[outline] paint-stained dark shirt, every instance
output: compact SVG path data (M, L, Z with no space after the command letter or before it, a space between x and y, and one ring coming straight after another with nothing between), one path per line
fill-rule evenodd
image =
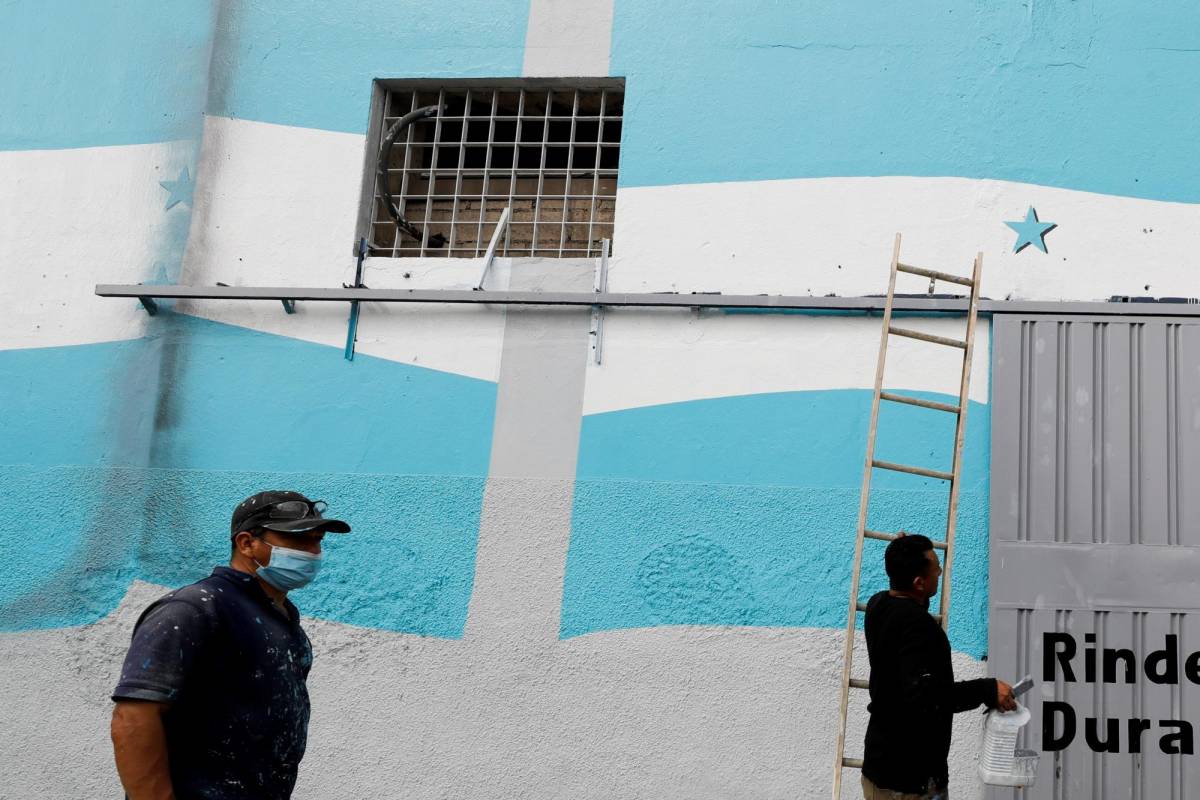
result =
M954 682L949 641L944 631L923 605L905 597L895 597L884 591L869 599L863 624L870 665L870 717L865 740L863 772L876 786L904 793L923 794L932 780L937 787L946 788L948 781L947 757L951 741L952 714L995 703L997 684L990 678Z
M306 743L309 709L306 681L312 662L311 645L300 625L297 608L286 601L287 615L276 608L253 576L225 567L216 567L210 577L167 594L149 606L138 621L113 699L150 700L169 704L164 716L171 776L177 800L284 800L291 796Z

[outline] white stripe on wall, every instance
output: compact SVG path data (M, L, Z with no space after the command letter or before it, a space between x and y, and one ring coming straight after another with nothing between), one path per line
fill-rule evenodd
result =
M153 144L69 149L0 152L0 217L3 233L0 237L0 317L0 349L48 347L133 339L143 334L147 316L136 301L126 302L101 299L94 295L95 283L134 283L152 280L159 268L175 273L187 232L189 210L185 203L166 210L168 194L158 181L175 180L194 153L195 142L183 141Z
M880 318L767 314L728 314L717 312L618 310L605 312L602 366L589 366L583 413L590 414L680 401L773 392L854 388L873 389L880 334ZM961 373L962 350L891 336L885 380L886 388L957 394ZM988 402L989 325L979 324L976 331L970 398L979 402ZM919 319L905 325L954 338L964 337L963 319Z
M1000 181L953 178L874 177L805 179L632 188L619 191L610 288L615 291L706 291L857 296L884 293L894 233L903 233L902 261L967 275L976 251L985 252L983 295L996 298L1096 300L1115 295L1200 296L1200 205L1153 201ZM1023 219L1029 206L1035 207L1041 220L1058 224L1045 238L1048 255L1031 247L1012 253L1017 236L1003 222ZM909 275L899 291L925 292L928 282Z
M353 282L355 270L354 246L365 137L216 117L206 118L194 223L184 262L184 283L198 285L336 287ZM357 349L359 353L489 380L497 378L504 323L502 309L443 305L416 307L399 304L362 304ZM204 318L337 347L346 344L348 305L341 303L298 303L295 315L286 315L278 302L202 301L180 304L180 309ZM433 258L400 260L369 258L363 281L370 288L470 288L478 282L482 260ZM508 274L505 265L498 262L488 286L503 289Z

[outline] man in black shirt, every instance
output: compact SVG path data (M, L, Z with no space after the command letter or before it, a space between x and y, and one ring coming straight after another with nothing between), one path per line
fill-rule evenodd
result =
M926 536L901 534L885 550L885 566L891 589L876 594L868 601L864 626L870 666L870 716L865 741L862 781L865 800L930 800L947 797L948 771L947 763L953 714L985 705L1011 711L1016 705L1009 684L992 678L954 682L949 641L940 624L928 613L929 601L938 591L941 568L931 542Z
M322 517L323 501L312 502L297 492L267 491L246 499L234 510L231 527L232 550L229 567L217 566L209 577L165 595L147 608L137 623L113 698L112 736L117 771L130 800L287 800L292 792L306 745L309 707L306 679L312 663L311 647L287 593L311 582L321 562L321 541L326 531L345 533L351 529L344 521Z

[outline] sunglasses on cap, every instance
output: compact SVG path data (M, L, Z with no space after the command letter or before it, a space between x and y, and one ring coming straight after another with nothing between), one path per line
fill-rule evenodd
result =
M261 508L243 520L238 527L242 530L249 530L260 527L267 527L274 523L283 523L315 518L323 518L323 513L328 507L325 501L286 500L277 502Z
M319 529L334 533L348 533L351 529L349 524L342 520L325 516L328 507L324 500L311 500L298 492L288 491L265 491L249 497L237 506L230 524L231 537L235 537L239 531L253 531L258 527L282 533L305 533Z
M327 503L321 499L310 502L295 500L277 502L255 515L255 518L261 517L265 514L267 518L275 520L297 520L309 517L321 517L328 507Z

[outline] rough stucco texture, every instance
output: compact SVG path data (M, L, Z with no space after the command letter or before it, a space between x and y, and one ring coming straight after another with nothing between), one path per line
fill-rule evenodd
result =
M291 487L322 497L354 523L356 531L344 539L331 535L326 543L330 558L319 582L305 592L301 603L306 613L351 624L447 637L461 636L471 589L484 478L220 471L182 471L64 467L45 469L2 467L0 477L10 496L19 499L23 514L0 525L0 544L8 553L22 553L0 582L0 631L89 623L113 611L134 578L172 586L197 580L227 558L230 503L264 487Z
M859 490L582 480L576 488L575 515L564 592L562 632L565 637L608 628L679 624L733 624L836 628L845 624ZM950 634L953 647L978 658L985 654L987 641L986 491L961 494ZM925 533L945 523L945 493L886 490L874 490L869 524L880 530L912 529ZM882 567L883 543L868 542L864 552L863 597L888 586Z

